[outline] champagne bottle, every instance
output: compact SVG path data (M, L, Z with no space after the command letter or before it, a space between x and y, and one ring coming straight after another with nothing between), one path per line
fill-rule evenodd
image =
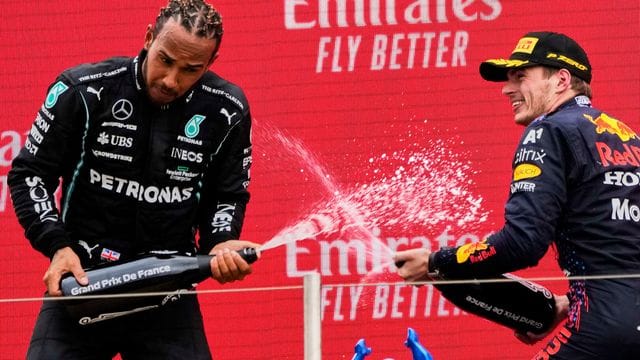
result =
M82 326L126 315L157 308L178 300L187 291L211 276L210 261L214 255L201 255L193 256L154 253L129 261L87 269L86 273L90 283L85 286L79 284L71 274L67 274L61 281L61 289L64 302L71 316ZM257 251L252 248L244 248L238 252L243 259L249 263L255 262L258 258Z
M498 280L505 280L498 282L482 282L478 281L467 284L444 284L434 285L445 298L462 310L482 317L499 324L524 333L529 332L536 334L541 334L549 330L554 324L556 312L555 300L551 291L538 284L518 277L512 274L507 273L498 276Z
M498 276L495 282L483 282L477 279L472 279L468 282L447 284L443 283L432 285L450 302L459 308L467 312L484 318L499 324L524 333L529 332L536 334L541 334L549 330L554 324L556 313L555 299L551 291L540 285L508 273ZM395 263L398 268L403 266L405 261L400 261ZM447 280L441 276L441 280Z

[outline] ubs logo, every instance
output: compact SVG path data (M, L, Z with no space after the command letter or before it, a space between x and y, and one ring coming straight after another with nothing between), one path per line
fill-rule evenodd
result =
M112 114L115 119L122 121L130 118L133 113L133 106L131 102L125 99L119 99L112 107Z
M133 144L133 138L122 136L115 135L111 134L106 134L105 132L101 132L98 137L97 142L104 146L105 145L109 144L120 147L131 148Z

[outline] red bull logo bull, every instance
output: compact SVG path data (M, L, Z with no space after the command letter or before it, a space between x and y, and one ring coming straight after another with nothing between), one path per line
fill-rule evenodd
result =
M486 244L486 240L482 240L484 241L466 244L460 247L456 252L456 258L458 263L463 263L467 261L471 255L473 255L478 252L487 250L490 246Z
M596 134L602 134L606 132L610 134L616 135L624 142L637 138L636 133L632 129L622 122L603 113L595 119L591 116L587 114L583 114L584 117L593 123L596 127Z

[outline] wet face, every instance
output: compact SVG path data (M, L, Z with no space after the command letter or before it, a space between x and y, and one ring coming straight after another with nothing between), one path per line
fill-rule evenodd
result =
M539 66L534 66L520 69L510 70L508 74L508 79L501 92L508 97L514 114L515 123L525 126L541 115L549 112L552 108L555 101L555 75L548 76L543 67Z
M161 31L154 38L152 26L147 29L144 48L149 52L143 64L143 74L150 99L157 104L166 104L185 94L201 77L215 59L212 55L216 45L216 40L202 38L190 33L171 18L165 24Z

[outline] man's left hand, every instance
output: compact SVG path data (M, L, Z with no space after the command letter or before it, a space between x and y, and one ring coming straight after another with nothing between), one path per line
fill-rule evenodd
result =
M528 345L532 345L543 339L555 330L556 327L562 322L567 319L569 311L570 305L570 301L566 295L554 295L555 304L556 312L554 322L548 331L542 334L535 334L530 332L524 333L516 331L514 334L517 339L522 342Z

